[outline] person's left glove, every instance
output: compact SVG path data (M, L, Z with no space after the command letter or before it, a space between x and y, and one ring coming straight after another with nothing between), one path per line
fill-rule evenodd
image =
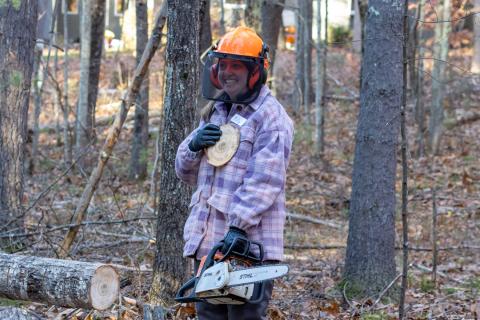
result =
M223 246L221 250L222 254L226 254L231 247L231 252L236 252L242 254L246 254L248 243L248 237L246 232L238 227L230 226L228 231L222 241L223 242Z

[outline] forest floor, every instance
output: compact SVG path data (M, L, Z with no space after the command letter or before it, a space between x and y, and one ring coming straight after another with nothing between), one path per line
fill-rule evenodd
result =
M289 275L277 281L269 312L270 319L396 319L398 312L398 304L385 298L373 297L359 302L349 295L348 286L340 286L348 231L348 208L350 195L356 124L359 102L354 96L358 91L359 57L345 49L332 48L328 59L328 94L354 98L350 100L328 99L326 119L326 150L322 161L313 154L313 126L303 125L301 115L293 111L294 52L282 51L276 57L277 96L295 120L296 133L287 184L287 207L290 212L317 219L320 223L288 219L285 232L286 261L291 267ZM479 121L455 125L456 119L480 112L480 80L452 72L447 88L447 120L453 125L446 129L439 156L416 157L416 128L413 115L413 101L408 105L409 227L410 246L425 251L410 251L406 306L409 319L477 319L480 315L480 176ZM147 298L155 249L155 202L151 194L151 178L139 183L128 180L128 166L131 146L132 122L128 122L93 200L86 220L100 222L82 227L71 254L72 259L116 264L135 268L134 276L123 284L122 295L141 301ZM18 253L54 257L55 250L67 230L51 231L52 227L68 224L92 168L108 127L97 127L97 143L85 155L88 167L66 173L62 163L63 145L58 143L54 130L41 133L39 154L33 174L26 177L26 207L36 204L27 212L25 223L26 230L43 230L42 234L28 237L28 246ZM96 119L115 114L121 94L122 81L128 73L117 70L133 70L134 58L129 54L108 54L102 67ZM22 306L46 318L67 319L141 319L141 309L123 301L104 312L54 307L35 303L19 302ZM161 110L162 93L161 82L163 75L162 59L157 55L150 73L150 113ZM437 228L439 252L436 284L431 281L432 253L432 189L436 190ZM401 160L398 156L396 245L401 248L402 227L400 214ZM158 117L150 121L149 173L153 169L158 123ZM70 103L75 104L78 78L78 61L71 62L70 89ZM41 118L41 125L50 125L55 122L52 104L47 98ZM460 65L467 64L460 49L452 53L451 60ZM430 102L429 89L431 80L427 79L424 99L427 110ZM402 250L397 250L396 258L398 273L402 264ZM61 62L57 80L62 81ZM10 303L0 300L0 305Z

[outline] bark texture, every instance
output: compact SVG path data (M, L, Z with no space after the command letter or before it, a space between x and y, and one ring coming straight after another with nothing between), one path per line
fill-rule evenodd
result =
M187 275L187 262L182 258L183 246L183 228L188 212L188 203L191 193L191 188L179 181L175 173L175 157L178 146L193 129L198 83L197 66L198 52L199 5L197 1L188 2L181 0L168 0L168 36L166 59L166 93L164 101L164 120L162 142L162 158L161 163L157 213L158 217L156 238L157 248L154 266L154 273L152 285L150 291L150 301L154 304L165 306L172 305L175 294ZM184 27L189 24L189 28Z
M262 6L262 1L256 0L246 0L245 15L245 25L253 29L258 32L261 30L262 22L261 24Z
M344 277L350 291L356 295L367 296L375 296L396 277L396 269L394 257L395 242L395 196L396 152L400 121L400 107L402 102L403 52L402 39L396 35L403 32L403 0L370 0L366 23L366 33L362 66L363 73L360 100L361 105L358 121L352 183L351 205L349 215L349 229Z
M92 24L91 33L90 56L89 76L88 87L88 103L89 107L92 111L92 126L95 126L95 113L100 71L102 54L104 43L105 24L106 4L106 0L94 0L91 13Z
M61 260L28 256L20 256L0 253L0 296L10 299L32 301L67 307L84 308L94 308L103 310L108 308L117 300L120 286L118 274L113 267L103 264L66 260Z
M105 23L105 10L106 4L105 0L82 1L81 38L79 95L77 117L76 142L77 153L80 153L91 141L94 137L95 108L98 90L99 76L103 44Z
M432 101L429 124L430 140L430 146L433 154L437 154L439 150L444 128L443 126L444 114L444 103L446 87L446 67L447 65L449 45L448 38L451 28L450 22L438 23L435 26L435 43L433 49L433 56L434 58L432 74ZM439 17L439 20L450 20L451 14L451 4L450 0L443 0L437 5Z
M282 14L285 0L280 0L278 1L264 1L261 10L261 22L262 20L261 29L261 34L263 41L269 45L270 49L269 56L270 54L270 70L273 70L277 45L280 29L282 22Z
M24 174L23 166L24 160L24 148L27 137L27 116L32 73L34 60L34 51L37 20L37 0L9 1L0 1L0 224L2 228L21 212L21 201L23 196Z
M147 175L147 159L148 141L149 101L149 77L147 73L143 82L136 100L135 110L134 133L130 165L130 179L145 179ZM148 40L148 25L147 4L147 0L136 0L136 50L137 64L139 63Z
M471 68L471 72L480 74L480 16L478 13L475 17L474 22L474 48ZM476 12L480 12L480 0L474 0L475 6L475 8L471 11Z

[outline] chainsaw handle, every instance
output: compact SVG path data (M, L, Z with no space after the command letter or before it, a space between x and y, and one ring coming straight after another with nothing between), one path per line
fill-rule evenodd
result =
M235 238L225 254L220 260L220 262L225 260L232 255L235 256L244 257L254 262L261 263L263 260L264 255L263 246L260 242L250 240L242 238ZM245 242L245 250L242 252L238 252L233 250L239 242ZM257 247L259 252L259 256L258 257L251 253L251 247ZM215 246L212 250L216 252L219 249L216 247L223 243L221 242Z
M202 301L195 298L195 292L194 288L197 280L198 279L197 277L193 277L184 284L179 290L175 298L176 301L182 303L195 302L197 302ZM185 296L186 291L190 289L193 289L189 295Z

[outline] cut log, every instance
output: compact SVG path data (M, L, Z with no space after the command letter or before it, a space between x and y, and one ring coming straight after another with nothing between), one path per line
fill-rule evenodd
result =
M117 271L112 266L104 264L26 256L15 255L0 253L0 297L17 300L26 300L67 307L82 308L104 310L110 307L119 297L119 277Z
M43 319L39 316L35 314L30 311L24 309L13 307L0 307L0 319L5 320L41 320Z

